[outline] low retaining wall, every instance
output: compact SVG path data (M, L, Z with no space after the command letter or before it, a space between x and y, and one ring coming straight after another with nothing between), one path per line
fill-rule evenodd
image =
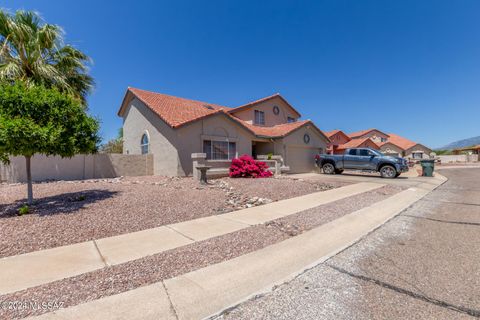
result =
M77 155L71 158L63 158L56 156L35 155L32 159L32 180L36 181L57 180L76 180L106 178L112 178L120 176L138 176L153 175L153 155L134 155L112 154L95 154L93 155ZM26 182L25 157L10 157L10 165L0 164L0 181L5 181L11 183L22 182Z

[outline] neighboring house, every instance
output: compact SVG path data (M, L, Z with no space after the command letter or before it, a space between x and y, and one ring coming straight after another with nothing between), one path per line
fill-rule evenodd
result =
M353 139L346 143L341 145L337 148L335 153L339 154L343 154L344 153L346 149L355 148L369 148L377 150L379 150L379 146L369 138L361 138L357 139Z
M340 130L335 130L325 133L329 138L331 142L328 146L327 153L334 154L343 154L346 149L353 148L365 148L380 149L378 145L370 138L361 137L359 138L353 138L353 139L346 134Z
M350 141L352 139L342 131L337 129L332 131L325 133L330 140L330 142L327 147L327 152L330 154L334 154L338 148L338 146L342 145Z
M377 129L373 128L352 133L348 135L351 139L368 138L375 142L379 146L381 151L385 153L413 159L422 159L429 158L432 151L431 149L419 143L410 140L401 136L391 133L387 134Z
M388 142L380 143L380 150L385 154L391 155L394 156L403 156L404 152L404 149L398 145L395 144L391 142L387 141Z
M361 139L368 138L372 140L374 142L378 144L381 143L385 143L389 139L389 135L377 129L371 128L373 129L369 129L351 133L347 135L352 139Z
M299 120L301 114L279 94L274 95L234 108L132 88L128 88L118 113L123 119L124 154L145 154L150 153L154 155L154 175L183 176L192 174L192 153L205 153L208 160L217 161L229 160L244 154L253 156L271 154L282 156L285 165L290 167L290 172L308 172L314 169L314 155L325 152L329 139L311 120Z
M410 140L401 136L389 132L388 142L392 144L397 146L403 150L402 155L403 157L415 159L426 159L430 158L430 154L432 153L432 150L424 145ZM388 146L382 145L381 150L389 148Z
M328 145L328 153L339 154L344 153L345 149L352 148L367 147L379 150L386 154L415 159L420 159L429 158L432 151L431 149L421 144L417 143L395 134L391 133L388 134L374 128L369 129L347 134L340 130L334 130L326 133L326 134L332 142Z

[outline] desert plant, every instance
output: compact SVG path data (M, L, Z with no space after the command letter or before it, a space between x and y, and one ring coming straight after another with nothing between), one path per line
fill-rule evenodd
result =
M229 170L229 176L233 178L237 178L241 177L246 178L264 178L272 176L272 172L268 170L268 165L264 162L255 160L250 155L244 155L240 157L233 159L231 166Z
M22 216L23 215L28 214L30 210L28 205L24 205L18 209L18 215Z

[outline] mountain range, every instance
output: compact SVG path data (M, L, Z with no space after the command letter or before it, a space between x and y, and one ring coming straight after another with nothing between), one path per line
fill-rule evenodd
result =
M449 150L459 148L466 147L474 145L479 145L480 143L480 136L476 136L478 137L473 137L456 141L448 144L438 149L445 150Z

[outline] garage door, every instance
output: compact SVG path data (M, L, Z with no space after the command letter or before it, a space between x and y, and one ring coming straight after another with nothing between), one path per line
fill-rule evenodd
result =
M300 147L288 146L287 149L287 156L286 163L290 168L290 172L293 173L312 172L314 169L314 159L315 155L319 153L319 148L312 148Z

